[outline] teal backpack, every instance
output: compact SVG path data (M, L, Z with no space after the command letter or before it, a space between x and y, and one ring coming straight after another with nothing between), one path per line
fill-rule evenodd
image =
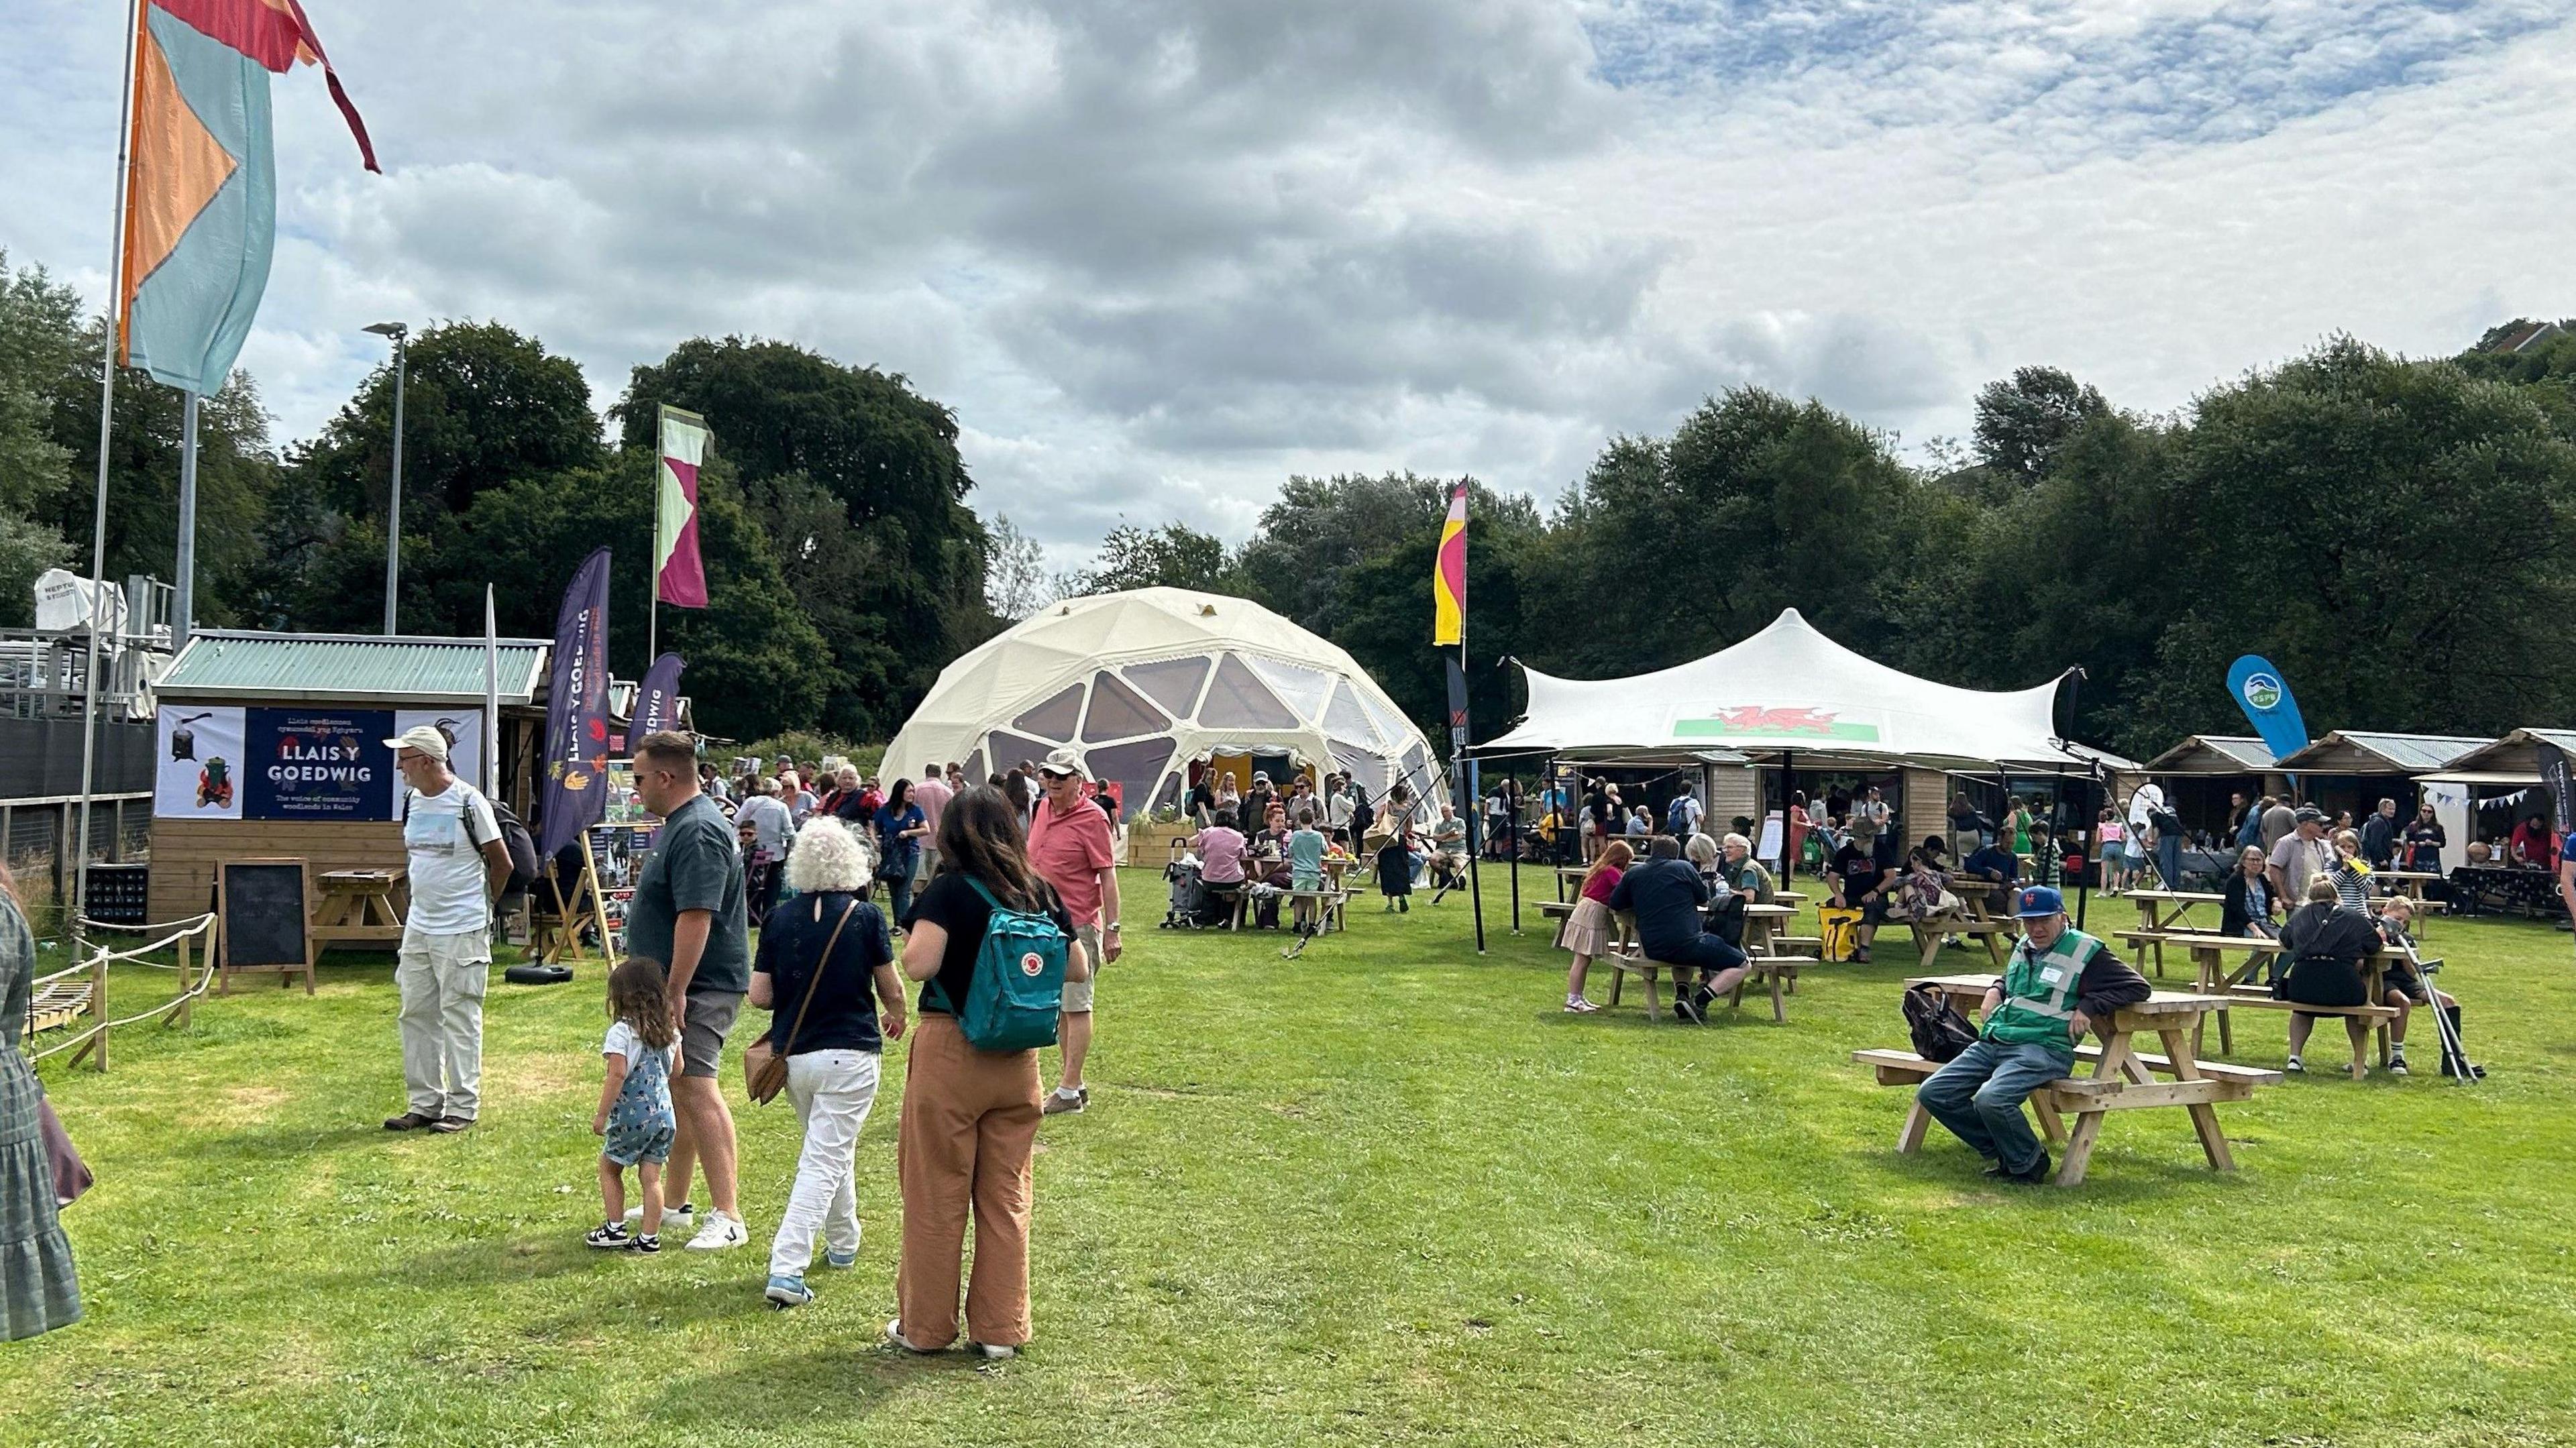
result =
M979 881L969 876L966 881L991 908L987 932L976 958L967 1000L958 1008L934 976L930 986L955 1019L968 1045L987 1052L1013 1052L1055 1045L1070 943L1064 931L1046 913L1007 908Z

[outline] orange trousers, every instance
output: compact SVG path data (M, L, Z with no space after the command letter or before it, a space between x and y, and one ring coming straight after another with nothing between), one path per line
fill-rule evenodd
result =
M965 1297L966 1326L973 1342L1017 1347L1031 1338L1028 1259L1033 1147L1041 1116L1038 1052L991 1054L969 1047L950 1016L927 1012L916 1019L909 1052L898 1136L898 1173L904 1210L896 1297L903 1335L917 1349L943 1349L957 1338L961 1255L970 1206L975 1232L974 1259Z

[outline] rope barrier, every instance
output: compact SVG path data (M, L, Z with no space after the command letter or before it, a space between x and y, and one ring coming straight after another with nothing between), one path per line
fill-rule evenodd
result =
M85 973L92 979L88 1007L94 1013L103 1012L107 967L118 962L168 970L193 970L197 978L176 996L136 1015L120 1019L101 1019L89 1029L25 1056L33 1064L65 1051L76 1051L75 1062L95 1048L99 1069L106 1070L108 1033L115 1027L135 1024L157 1015L165 1022L189 1014L189 1007L212 986L216 973L212 941L216 917L211 912L185 921L131 925L82 920L81 924L101 929L143 932L168 929L169 933L149 943L113 953L101 947L85 962L31 981L31 991ZM185 955L187 940L203 936L203 965L193 966L139 959L143 955L177 944ZM32 1036L32 1007L30 1022L21 1023L21 1036Z

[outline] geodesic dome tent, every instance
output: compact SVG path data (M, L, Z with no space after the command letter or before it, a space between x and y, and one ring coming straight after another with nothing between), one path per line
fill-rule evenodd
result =
M1436 804L1446 793L1429 743L1349 654L1248 599L1158 587L1082 597L1055 603L950 663L888 748L884 770L910 777L932 762L962 761L969 779L977 781L1063 746L1079 751L1094 778L1118 783L1128 814L1180 805L1196 765L1213 758L1289 756L1301 768L1349 771L1377 801L1399 780L1409 783L1416 798Z

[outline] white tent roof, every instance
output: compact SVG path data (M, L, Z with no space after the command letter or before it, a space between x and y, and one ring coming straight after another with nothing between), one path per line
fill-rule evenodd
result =
M1790 608L1760 633L1714 654L1673 668L1623 679L1584 681L1557 678L1524 666L1530 698L1523 722L1479 749L1488 754L1541 750L1572 755L1614 750L1693 750L1716 746L1759 756L1794 751L1804 759L1906 760L1936 767L2057 766L2089 770L2089 760L2066 750L2053 735L2057 681L2017 692L1989 693L1943 685L1911 676L1856 654L1823 635Z
M1376 798L1402 778L1421 800L1445 799L1438 762L1423 736L1347 652L1255 603L1226 595L1160 587L1082 597L1053 604L950 663L886 751L885 770L914 777L930 762L959 761L976 781L1064 745L1082 752L1094 777L1120 782L1129 812L1180 802L1190 761L1216 753L1291 753L1320 771L1339 768L1355 774Z

